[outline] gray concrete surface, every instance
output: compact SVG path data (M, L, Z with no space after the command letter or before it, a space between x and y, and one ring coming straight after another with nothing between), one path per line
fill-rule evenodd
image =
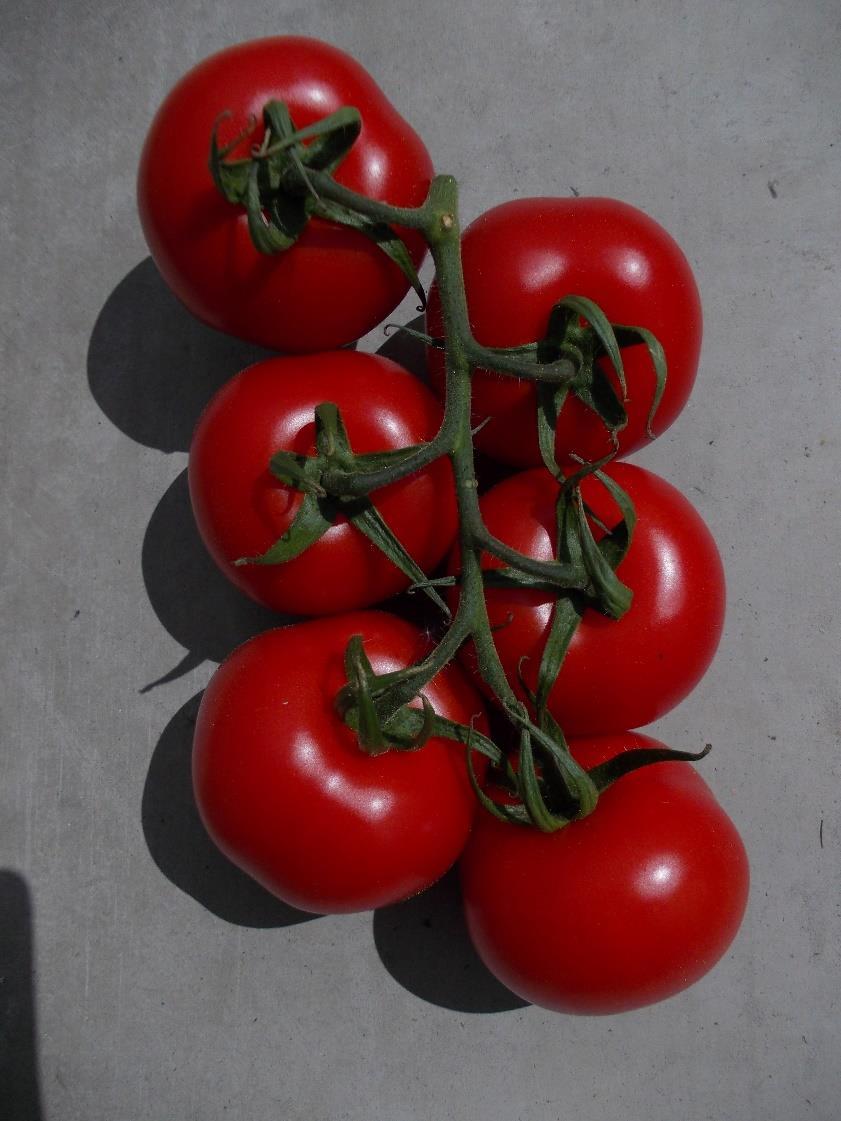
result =
M841 1118L839 794L839 435L841 104L839 9L834 1L622 0L426 0L129 4L72 0L45 6L7 0L0 9L2 272L3 672L0 842L5 1066L16 1087L0 1115L52 1121L216 1121L224 1116L292 1121L567 1121L837 1121ZM515 195L576 192L619 196L648 210L681 241L698 275L707 319L701 374L690 406L668 434L638 457L690 494L716 533L726 559L730 598L725 641L702 686L654 730L671 743L716 745L704 771L744 834L754 868L750 910L737 944L713 973L686 994L638 1013L601 1019L565 1018L523 1005L487 980L466 945L452 884L385 914L301 921L225 866L200 835L186 771L195 698L227 649L270 621L220 586L190 530L183 479L186 440L201 400L254 352L194 325L166 294L150 266L134 210L134 173L144 131L165 90L195 60L232 41L277 31L314 34L355 53L427 140L437 165L462 180L464 218Z

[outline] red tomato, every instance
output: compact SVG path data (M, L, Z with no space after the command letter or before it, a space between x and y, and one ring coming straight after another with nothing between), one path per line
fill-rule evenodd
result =
M617 621L587 608L572 640L549 699L549 709L568 734L611 731L642 726L665 714L687 695L703 675L717 650L724 619L725 588L722 564L710 531L687 499L662 478L638 466L615 462L606 471L630 496L638 516L630 549L616 572L633 593L631 608ZM554 556L556 482L544 469L515 474L487 492L480 501L484 520L491 533L525 554L547 561ZM551 616L553 597L549 592L487 588L486 599L497 649L510 682L522 697L517 671L521 658L524 679L533 690ZM583 481L583 499L608 526L618 522L619 512L604 486L591 476ZM465 664L475 667L472 647L464 650ZM499 562L486 556L482 566L499 567ZM458 560L454 555L450 570L457 570Z
M593 814L552 834L500 822L487 813L480 816L460 864L465 911L472 940L488 968L518 996L550 1009L581 1014L603 1014L629 1010L669 997L697 981L722 957L735 936L745 910L749 881L748 857L736 829L698 773L685 762L666 762L648 766L624 777L603 793ZM664 746L656 741L631 732L570 742L574 756L587 768L632 748Z
M652 427L658 435L672 423L688 399L696 374L701 341L701 307L695 282L687 259L666 231L642 212L624 203L606 198L532 198L508 202L484 213L466 229L461 243L470 321L476 339L483 345L501 347L522 345L545 337L552 305L567 295L585 296L598 303L612 323L648 328L664 347L668 365L666 388ZM536 432L535 391L530 383L480 370L473 380L473 424L487 422L475 438L477 447L491 457L518 467L541 464ZM628 424L619 435L621 454L628 454L646 442L646 423L655 387L654 369L645 346L636 344L622 351L628 387ZM570 394L556 428L556 454L562 463L571 451L590 462L610 451L610 442L602 421ZM428 324L432 335L442 334L439 293L433 284L429 297ZM433 382L443 387L442 352L431 350L429 358Z
M384 613L368 611L264 632L237 649L218 669L204 694L197 719L193 755L193 778L197 804L206 828L218 846L234 862L289 905L319 913L345 912L381 907L420 892L442 875L458 858L471 828L476 803L468 778L463 746L433 738L419 750L367 756L337 713L334 700L345 679L343 656L349 638L360 633L374 670L383 673L401 668L428 652L424 637L409 623ZM456 665L448 667L423 691L439 714L464 724L481 711L481 702Z
M342 518L302 555L282 564L233 566L238 557L261 555L287 530L300 505L303 495L279 482L269 471L270 457L280 449L311 455L314 451L314 407L331 401L340 408L354 452L368 452L400 448L431 439L440 424L440 404L425 386L398 365L382 357L348 350L316 355L270 359L247 368L222 387L201 416L192 442L189 464L190 492L198 529L216 563L237 586L258 601L280 612L310 615L332 614L374 604L404 589L410 581L357 529ZM375 506L406 549L425 571L431 571L445 555L456 535L457 519L450 462L445 457L418 473L373 493Z
M433 169L423 142L395 110L365 70L344 52L312 39L279 36L245 43L215 53L186 74L169 94L154 119L144 147L139 171L138 198L141 221L153 258L167 283L190 311L212 326L263 346L296 352L322 351L344 345L371 330L395 308L410 287L399 268L363 234L313 218L291 250L275 256L263 256L252 246L244 210L226 201L216 190L208 168L210 141L216 119L227 110L232 115L220 125L219 142L222 147L248 127L251 116L262 122L262 109L269 100L285 101L297 128L309 125L344 106L356 106L363 118L362 132L334 175L338 182L367 196L396 205L415 206L424 201ZM424 257L425 246L416 233L401 231L416 267ZM262 134L262 123L257 134L242 142L230 157L246 156Z

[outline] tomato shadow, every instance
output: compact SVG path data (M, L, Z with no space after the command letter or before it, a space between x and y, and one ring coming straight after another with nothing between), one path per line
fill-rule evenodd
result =
M35 1003L33 983L33 926L30 893L26 882L20 874L8 869L0 869L0 1100L3 1104L2 1114L6 1121L41 1121L43 1115L39 1082Z
M196 422L205 405L220 386L241 369L273 353L207 327L188 312L167 287L150 257L130 271L112 292L98 316L89 343L87 365L89 388L100 409L118 429L140 444L168 452L188 450Z
M463 916L457 873L453 870L427 890L411 900L375 911L373 927L376 948L385 968L408 991L432 1004L454 1011L472 1013L492 1013L516 1010L528 1004L505 987L488 971L473 947Z
M200 693L192 697L169 722L154 750L143 791L141 810L142 827L149 852L160 871L176 886L221 919L236 925L256 928L285 927L310 920L318 916L297 910L276 898L229 861L214 844L202 823L194 798L191 771L191 758L194 727L201 697Z
M301 617L277 613L256 603L228 581L211 558L198 532L190 503L186 469L173 482L160 500L149 521L142 546L141 569L149 601L163 627L186 651L182 659L155 680L143 686L141 693L180 678L207 661L220 662L239 645L262 631L300 621ZM434 627L441 622L424 594L406 592L382 603L378 608L401 616L422 629Z
M155 681L143 687L142 692L178 678L208 660L219 663L237 646L259 632L294 621L294 617L275 613L251 600L227 580L210 557L199 535L192 515L186 469L175 480L163 495L153 513L144 536L141 557L142 576L151 605L164 628L187 651L181 661Z

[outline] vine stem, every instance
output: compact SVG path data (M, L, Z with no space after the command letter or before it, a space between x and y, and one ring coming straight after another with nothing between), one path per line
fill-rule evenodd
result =
M534 575L568 580L570 588L581 586L581 574L571 567L526 558L492 536L485 526L479 504L471 416L471 370L477 360L486 360L492 354L474 339L470 325L461 258L457 181L450 175L435 176L425 202L417 209L397 208L352 192L322 172L309 176L319 194L376 220L420 231L429 245L439 290L445 338L446 387L444 417L436 437L400 463L378 471L355 473L332 470L321 478L326 490L363 494L416 472L441 455L449 455L455 481L460 530L461 582L458 609L443 639L428 657L373 693L384 720L413 698L448 663L465 640L473 639L482 676L505 710L526 711L507 679L494 643L485 599L481 560L484 549ZM570 363L558 363L549 380L571 380L574 370Z
M387 252L399 263L423 300L423 292L409 260L393 247L401 229L418 230L431 251L440 298L445 354L445 396L442 423L433 439L385 463L381 458L363 471L351 455L339 455L338 427L322 450L318 487L338 501L366 500L371 492L411 475L445 455L450 458L457 501L461 566L458 606L441 640L422 660L399 671L378 676L363 668L355 690L350 681L336 697L338 709L353 727L351 711L365 715L358 732L361 750L383 749L387 724L421 695L425 686L451 661L465 642L473 641L481 676L515 729L521 742L517 775L506 762L506 776L518 786L527 820L545 831L562 827L572 818L548 811L541 791L533 757L533 743L542 745L555 790L559 780L574 817L592 811L598 796L592 780L570 754L559 728L559 742L543 727L534 724L506 674L494 642L485 595L482 560L486 552L523 575L544 582L556 591L585 588L590 577L584 564L541 561L518 552L493 536L485 526L479 502L471 418L472 370L484 367L565 390L579 373L575 364L562 353L553 361L536 364L517 349L484 348L474 337L470 325L462 263L457 181L450 175L435 176L423 203L417 208L396 207L357 193L336 182L331 171L304 165L300 153L290 148L291 159L280 161L268 178L271 190L317 199L314 214L347 224L390 246ZM266 212L259 210L263 200L243 196L242 167L227 181L214 134L211 146L211 172L225 198L245 205L262 251L276 252L276 240L263 235ZM270 103L263 113L268 125L274 119L291 126L285 107ZM427 720L430 709L424 698L425 723L417 733L425 739L434 725ZM268 145L253 154L253 160L266 160L274 149ZM476 787L480 802L492 810L491 800ZM276 201L270 196L265 202L270 211ZM468 735L468 765L473 776ZM496 815L510 818L509 812L499 809ZM336 125L336 114L324 121ZM249 189L255 175L248 170Z
M405 745L409 709L425 687L472 639L481 676L519 737L519 761L517 767L489 740L481 750L502 764L522 803L511 808L497 804L478 787L470 760L470 729L438 718L423 696L423 722L409 737L408 748L418 747L430 734L440 734L467 744L471 778L481 803L496 816L553 831L594 810L600 792L628 771L667 758L693 761L701 755L670 750L630 752L588 772L576 762L546 702L580 615L573 592L580 592L616 619L628 608L631 593L616 577L616 568L629 548L635 517L629 498L606 476L599 476L618 506L622 519L597 546L577 485L583 476L599 469L612 455L567 476L555 459L554 436L556 417L570 389L599 413L614 438L625 412L619 399L598 409L591 399L596 356L606 353L625 392L619 340L645 342L658 376L649 422L665 385L666 369L662 347L646 328L611 325L599 307L586 296L568 295L553 307L546 342L508 348L485 347L476 340L470 326L461 255L457 181L450 175L436 175L420 207L398 207L357 193L336 182L331 174L359 133L359 112L347 107L296 133L285 104L270 101L264 108L265 141L248 160L224 161L232 146L220 150L213 130L209 168L217 187L229 202L245 206L255 247L266 254L289 248L310 216L340 223L371 237L401 269L423 302L424 294L400 231L417 230L431 251L439 294L444 337L445 383L444 414L437 434L427 443L367 458L353 456L336 406L325 401L315 413L323 438L307 467L281 451L271 458L271 473L288 484L357 511L349 518L416 583L428 591L433 587L376 512L370 493L415 473L445 455L451 462L458 511L461 560L458 607L439 643L422 660L399 671L376 675L365 658L360 635L348 646L348 684L337 694L337 707L352 728L359 719L358 738L363 751ZM483 520L476 477L471 408L473 370L483 368L538 384L536 423L543 462L558 483L556 559L544 562L515 550L491 534ZM487 607L482 562L485 553L507 566L514 582L555 591L555 607L534 693L521 682L536 719L507 677L495 644ZM321 510L279 541L282 553L297 555L328 522ZM449 611L436 592L429 591L442 611ZM275 564L269 554L251 560ZM317 137L310 148L300 142Z

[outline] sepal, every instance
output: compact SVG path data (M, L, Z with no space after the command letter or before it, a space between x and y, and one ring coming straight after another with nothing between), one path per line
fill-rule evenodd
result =
M711 744L706 744L702 750L694 753L668 748L643 748L621 753L588 771L590 778L600 794L621 777L647 766L662 762L676 761L683 762L696 762L704 758L711 750Z
M306 494L292 523L282 536L264 553L256 556L242 557L233 562L238 567L246 564L267 565L275 565L289 561L300 555L323 536L331 527L335 519L334 504L328 499L321 499L311 494Z
M356 230L374 242L400 269L420 299L421 311L426 305L425 293L406 245L390 226L319 195L317 176L331 176L345 158L362 131L362 116L357 108L347 105L310 125L297 130L285 102L269 101L263 108L263 136L260 145L253 146L249 157L233 159L228 158L248 136L256 132L256 121L226 146L219 147L218 130L225 113L214 125L210 141L209 168L216 187L229 202L246 208L249 232L255 248L264 255L274 255L292 248L312 216Z

